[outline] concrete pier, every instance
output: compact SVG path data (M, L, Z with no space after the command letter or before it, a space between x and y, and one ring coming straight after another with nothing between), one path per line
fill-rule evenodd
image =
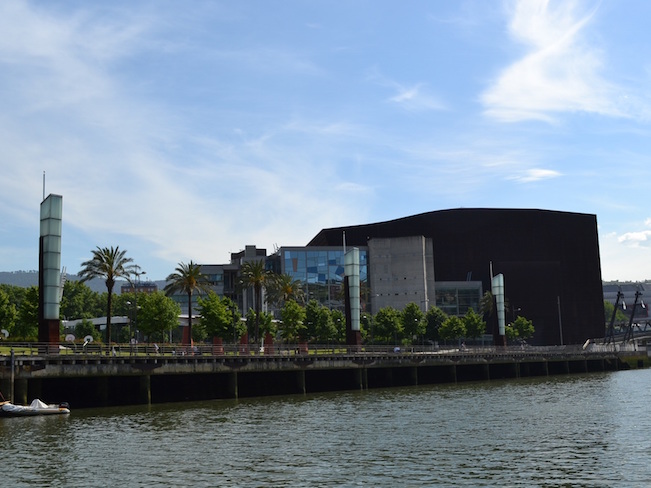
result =
M434 352L346 351L340 354L335 351L292 355L279 353L275 355L232 354L184 356L161 355L108 357L100 354L34 355L17 355L13 364L8 357L0 356L0 387L5 397L13 390L15 403L27 403L37 397L52 403L66 401L77 408L88 407L279 395L303 394L326 391L349 390L471 381L485 381L536 376L576 374L614 370L628 368L630 362L622 361L620 351L587 352L574 349L553 350L531 348L525 351L504 349L495 350Z

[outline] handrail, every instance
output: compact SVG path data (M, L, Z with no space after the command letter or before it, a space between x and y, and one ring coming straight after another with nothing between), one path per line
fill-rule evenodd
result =
M465 361L483 358L553 356L561 357L572 356L589 356L598 354L634 352L638 350L635 344L592 344L585 348L581 345L547 346L471 346L459 348L416 345L411 346L393 345L361 345L357 346L343 345L280 343L264 348L249 344L197 344L193 346L174 343L159 344L155 343L115 343L110 346L100 343L62 343L58 344L23 342L0 342L0 356L9 356L12 352L16 357L35 356L53 358L88 356L105 356L110 358L141 357L194 357L198 356L209 357L249 356L284 357L354 356L358 357L371 356L381 356L415 358L429 357L456 358Z

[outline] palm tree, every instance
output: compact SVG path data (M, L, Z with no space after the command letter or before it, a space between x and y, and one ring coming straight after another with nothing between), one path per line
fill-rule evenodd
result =
M262 290L272 284L274 274L265 268L264 260L257 260L255 261L248 261L243 264L240 270L241 276L240 283L243 288L253 288L255 300L255 309L256 317L253 342L257 343L259 335L259 329L262 295Z
M111 321L112 299L113 290L116 280L121 277L129 277L133 270L133 266L131 265L132 259L126 257L126 250L119 250L119 246L102 248L98 247L92 251L93 256L92 259L82 263L82 269L79 273L82 283L94 278L100 278L105 280L108 294L106 318L107 343L110 347L111 335Z
M270 303L280 307L288 300L293 300L304 305L305 299L305 294L303 288L302 289L303 284L300 280L296 280L289 274L273 275L272 283L268 288L268 294L267 301Z
M190 345L192 342L192 296L195 291L207 293L210 289L209 283L207 277L201 273L201 266L191 261L188 264L180 263L173 273L166 278L168 282L164 289L165 293L169 296L177 292L182 292L187 294L188 300L188 327Z

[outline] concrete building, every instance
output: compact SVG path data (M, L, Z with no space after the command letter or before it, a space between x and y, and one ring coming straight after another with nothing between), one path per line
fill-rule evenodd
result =
M533 321L536 332L531 344L582 344L586 339L604 337L604 310L596 215L531 209L453 209L426 213L383 222L321 230L305 247L282 247L269 257L266 250L247 245L242 252L232 254L230 265L202 265L203 272L209 276L216 292L233 299L244 313L253 306L252 291L239 289L239 268L247 260L264 259L268 269L289 275L303 283L306 299L315 299L333 309L343 309L344 246L360 249L360 271L362 310L374 313L384 307L390 306L400 310L413 301L424 311L435 305L448 314L462 316L471 308L478 312L481 296L491 289L491 277L500 273L504 275L507 304L507 323L521 315Z
M401 310L408 303L413 302L420 306L423 311L427 311L430 301L434 299L435 282L434 275L433 244L430 239L421 235L404 237L386 238L381 237L369 239L368 244L369 266L369 276L368 285L371 291L370 295L371 309L374 313L383 308L388 306Z
M476 304L484 291L491 289L491 277L500 273L504 276L510 316L522 315L533 321L536 331L532 344L582 344L587 338L604 337L604 312L596 215L531 209L454 209L426 213L380 223L325 229L320 232L308 243L307 248L343 248L345 235L346 245L367 248L369 269L368 283L373 313L386 303L398 308L410 302L429 304L432 299L445 311L457 310L462 315L471 303Z

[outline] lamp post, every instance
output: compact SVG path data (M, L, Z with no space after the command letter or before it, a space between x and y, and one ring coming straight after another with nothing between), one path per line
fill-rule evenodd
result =
M516 313L521 311L523 309L519 308L515 308L513 309L512 310L512 321L515 322L516 317ZM518 315L519 317L519 314Z
M137 343L138 330L137 332L137 312L138 308L137 303L137 295L138 291L137 287L140 283L140 277L146 274L146 271L141 271L141 267L139 265L135 265L131 274L135 275L135 281L133 281L129 278L127 278L128 282L129 282L134 293L134 335ZM133 339L131 336L131 327L129 327L129 341L131 345L133 343Z

